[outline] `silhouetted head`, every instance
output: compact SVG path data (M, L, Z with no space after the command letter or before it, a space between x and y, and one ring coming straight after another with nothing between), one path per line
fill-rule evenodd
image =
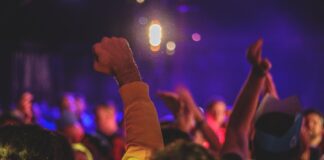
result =
M300 138L300 130L302 122L302 118L301 115L295 116L284 113L276 112L271 112L273 113L268 113L261 116L257 121L255 125L255 135L253 143L254 155L257 160L274 160L272 159L281 160L292 160L297 159L300 154L301 149Z
M169 145L165 148L163 150L159 151L152 156L151 160L214 160L214 156L207 150L201 146L194 143L180 140L181 141L177 141Z
M22 125L18 126L12 125L10 126L5 126L0 128L0 159L9 160L60 160L64 159L69 160L73 160L73 153L71 148L69 144L65 138L54 132L48 131L38 126L32 125Z
M261 102L259 107L256 113L255 120L255 125L254 129L255 133L252 144L253 154L256 160L293 160L298 159L301 154L302 150L301 137L301 129L303 118L301 113L301 105L297 97L291 97L281 100L276 99L270 95L266 95Z

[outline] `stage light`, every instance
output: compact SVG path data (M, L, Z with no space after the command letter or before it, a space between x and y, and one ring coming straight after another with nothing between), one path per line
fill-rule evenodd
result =
M149 28L149 41L150 45L154 47L159 46L160 46L160 45L162 38L162 28L160 24L156 21L153 21Z
M199 42L201 39L201 35L198 33L193 33L192 36L192 40L196 42Z
M169 41L168 43L167 41L166 47L168 51L174 51L176 47L176 46L175 42L171 41Z
M140 4L145 2L145 0L136 0L138 4L139 2Z
M151 51L154 52L158 52L160 50L160 46L159 45L157 46L150 46Z
M169 55L173 55L175 52L176 45L175 42L171 41L170 41L166 43L166 50L167 48L166 54Z

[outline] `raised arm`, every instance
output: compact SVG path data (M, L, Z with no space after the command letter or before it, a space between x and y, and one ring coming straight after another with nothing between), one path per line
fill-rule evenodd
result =
M189 135L191 131L194 127L195 122L194 115L189 109L188 107L182 99L180 99L180 97L178 93L174 92L169 92L163 91L165 92L159 92L157 95L162 99L166 106L173 114L176 120L174 126L182 131L188 133Z
M125 114L124 113L126 133L126 152L123 158L125 160L130 159L147 160L154 151L163 147L163 143L161 131L156 110L149 96L149 89L148 85L141 81L141 77L136 64L133 58L132 52L127 41L122 38L108 38L104 37L101 42L97 43L93 46L96 59L94 63L94 67L96 71L106 74L112 74L116 79L120 87L119 91L124 104L124 108Z
M178 87L175 92L160 92L158 93L159 97L163 100L168 108L172 111L178 122L177 127L183 131L189 133L191 132L194 127L199 130L200 130L204 137L208 142L210 146L210 150L212 150L217 156L220 151L221 146L219 142L219 140L215 134L206 122L205 122L203 113L200 110L196 104L194 100L192 95L188 89L182 86L183 87ZM190 121L194 120L196 125L192 124L191 125ZM188 113L182 113L184 112L180 110L183 110L186 109ZM185 114L186 115L181 115L181 114Z
M266 78L265 82L264 89L265 94L269 94L278 99L279 99L279 95L277 91L276 85L275 84L271 73L270 72L266 74Z
M180 98L186 105L193 114L196 122L196 129L200 130L204 137L208 142L210 146L210 148L209 149L218 156L221 148L221 145L218 138L213 131L206 122L203 114L196 103L191 93L187 88L181 87L177 89L177 91L180 96Z
M227 155L233 153L239 156L243 159L248 159L249 152L248 141L248 137L251 126L256 110L258 104L258 100L263 86L266 78L266 75L271 66L270 62L268 60L261 57L261 50L263 42L261 38L251 46L248 50L247 56L248 60L252 66L249 74L247 79L236 100L234 105L234 109L230 118L229 125L227 129L226 139L222 151L222 155Z

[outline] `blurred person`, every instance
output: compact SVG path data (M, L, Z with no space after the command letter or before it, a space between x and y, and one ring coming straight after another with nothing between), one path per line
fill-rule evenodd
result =
M82 116L86 110L87 108L86 100L85 97L78 95L76 96L74 96L75 110L76 115L79 119L80 116L81 118Z
M166 105L174 115L176 119L176 122L174 126L176 128L192 137L192 141L208 149L210 149L215 156L218 156L221 148L217 135L213 131L209 126L205 120L204 116L199 108L196 104L190 92L187 88L183 87L178 87L175 93L171 92L159 92L158 94L160 98L164 101ZM185 138L179 137L180 140ZM167 137L173 137L172 135ZM177 140L173 138L173 141Z
M305 139L307 144L310 149L306 152L305 159L312 159L310 160L324 158L323 153L324 149L324 145L323 134L324 133L323 126L324 126L323 115L322 113L316 110L312 109L309 109L305 110L303 115L304 117L304 127L303 125Z
M249 142L249 133L252 128L256 129L252 144L252 158L258 160L260 159L265 160L294 160L299 159L302 151L301 148L300 130L302 122L302 119L300 115L300 105L297 99L293 97L285 100L279 101L277 98L270 95L265 97L258 110L257 109L259 97L265 84L267 73L268 75L272 64L261 56L261 51L263 40L261 38L248 49L247 58L252 67L249 75L235 102L234 107L227 130L226 139L222 151L222 159L227 160L231 160L250 159ZM255 120L255 125L253 125L253 120Z
M158 92L158 95L163 101L168 108L173 114L176 120L176 124L170 125L162 128L163 138L166 145L165 149L159 151L152 156L151 160L215 160L220 150L220 146L218 140L216 136L212 130L207 124L204 119L203 115L197 105L196 105L190 92L187 88L183 87L178 87L175 92Z
M227 117L226 103L222 100L214 100L207 106L206 111L206 121L209 126L214 132L217 136L221 145L225 142L225 138L226 130L225 121Z
M95 125L93 119L92 115L91 115L86 112L87 110L87 105L86 98L82 96L78 95L77 95L74 97L75 101L74 100L75 108L75 113L79 121L82 125L86 131L87 133L91 133L94 129L93 125L94 126Z
M74 158L71 147L65 138L55 132L48 131L38 126L34 125L19 125L21 126L13 125L7 125L9 126L0 127L0 159L3 160L64 160L74 160Z
M68 92L65 92L61 98L61 102L60 109L61 113L66 112L66 111L72 113L73 113L80 123L87 133L91 133L92 132L94 128L93 127L94 123L92 119L94 118L90 115L86 113L87 105L85 97Z
M122 135L120 134L118 125L117 120L117 114L116 107L112 104L102 104L95 107L95 114L96 130L95 134L91 134L96 138L93 143L98 147L101 154L106 155L107 158L116 160L121 159L125 151L124 141Z
M177 128L183 132L185 133L190 134L193 129L194 129L196 124L193 112L190 111L188 107L183 100L182 98L181 100L179 93L175 92L167 92L163 91L165 92L159 92L157 93L160 98L162 99L166 106L172 113L175 119L175 122L173 123L173 127Z
M104 105L106 104L100 104L102 105L98 105L95 109L95 117L96 125L98 133L101 133L105 135L110 136L118 133L118 128L119 130L117 119L117 114L116 107L112 104Z
M66 111L70 112L75 114L77 109L75 101L75 97L74 94L67 92L66 93L65 92L61 98L60 110L61 112Z
M70 143L76 143L81 142L84 137L85 134L83 129L76 117L73 113L66 111L64 111L61 115L60 119L57 122L58 130L61 131L64 136L68 139Z
M194 141L199 144L209 149L214 156L218 158L220 153L221 145L219 140L217 136L213 131L211 127L208 124L204 116L204 115L199 107L196 103L191 93L188 88L184 87L178 87L177 91L182 102L183 103L187 106L189 110L193 115L195 121L194 136Z
M73 146L82 146L77 148L73 147L73 148L75 152L80 152L79 148L84 148L86 154L87 160L100 160L100 156L101 156L99 152L95 146L91 141L91 137L89 135L85 134L84 130L82 126L79 122L77 118L74 113L66 111L65 111L61 114L61 118L57 121L58 131L64 135L70 143Z
M27 124L31 124L34 123L35 119L33 111L33 101L34 97L32 93L27 91L25 92L23 92L18 101L17 107L12 111L12 114L23 121L23 123Z

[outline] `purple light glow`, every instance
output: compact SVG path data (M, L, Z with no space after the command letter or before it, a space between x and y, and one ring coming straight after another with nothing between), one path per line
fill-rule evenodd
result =
M196 42L199 42L201 39L201 35L198 33L193 33L192 36L192 40Z
M189 10L190 9L189 6L185 5L179 5L177 9L180 13L187 13Z

